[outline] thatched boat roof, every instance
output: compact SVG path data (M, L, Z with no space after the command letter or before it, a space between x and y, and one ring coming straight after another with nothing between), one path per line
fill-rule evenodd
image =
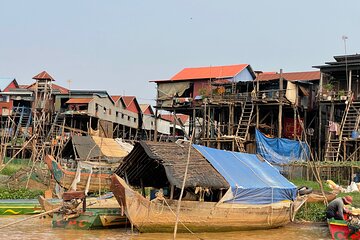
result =
M134 149L125 158L115 173L128 180L129 184L135 186L144 186L161 187L168 186L169 183L180 188L183 180L188 156L189 147L188 143L176 144L178 143L150 142L141 141L135 145ZM229 184L197 150L191 146L190 155L190 161L188 171L187 179L185 187L208 187L214 189L228 188Z

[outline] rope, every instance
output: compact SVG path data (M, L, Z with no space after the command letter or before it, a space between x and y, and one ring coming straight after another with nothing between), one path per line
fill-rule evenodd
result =
M192 234L196 236L198 239L203 240L203 238L199 237L197 234L192 231L179 219L177 219L179 223L180 222L183 226L186 230L187 230ZM177 216L176 213L175 213L167 202L165 198L163 200L168 207L171 212L174 216Z

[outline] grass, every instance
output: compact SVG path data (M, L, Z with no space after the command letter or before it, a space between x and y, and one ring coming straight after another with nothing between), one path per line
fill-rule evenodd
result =
M289 180L293 183L298 187L305 186L310 187L314 190L320 190L320 188L319 184L315 181L308 181L301 179L292 179L294 180ZM332 191L332 190L324 180L322 183L325 192L326 191Z
M12 175L22 168L28 166L29 162L29 160L25 159L14 159L12 162L7 165L6 166L1 172L0 170L0 174L5 175L11 176Z
M326 216L325 212L326 210L326 206L322 203L306 203L298 212L296 216L297 221L298 220L302 219L301 220L317 222L321 222L326 220ZM308 181L300 179L293 179L295 180L291 180L297 187L306 186L310 187L314 190L320 190L320 187L318 183L314 181ZM353 202L352 206L356 208L360 208L360 192L353 192L351 193L340 193L336 196L339 197L343 197L347 195L349 195L353 197ZM332 190L325 181L322 182L324 189L324 191L332 191Z

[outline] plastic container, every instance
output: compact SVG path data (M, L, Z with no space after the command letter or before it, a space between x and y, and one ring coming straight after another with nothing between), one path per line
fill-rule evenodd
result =
M352 131L351 136L353 139L359 138L359 132L357 131Z

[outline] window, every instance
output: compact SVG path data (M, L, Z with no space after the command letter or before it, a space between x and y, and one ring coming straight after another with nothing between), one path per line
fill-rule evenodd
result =
M129 122L131 117L129 116L128 116L128 120Z
M138 119L134 118L134 122L138 121L136 120Z
M117 110L116 113L116 119L119 115L119 112Z
M121 116L122 120L124 118L124 114L122 112Z
M97 112L99 107L98 104L95 104L95 111Z
M106 114L106 110L107 110L104 106L103 111L103 113Z
M111 109L109 109L109 115L111 115Z

